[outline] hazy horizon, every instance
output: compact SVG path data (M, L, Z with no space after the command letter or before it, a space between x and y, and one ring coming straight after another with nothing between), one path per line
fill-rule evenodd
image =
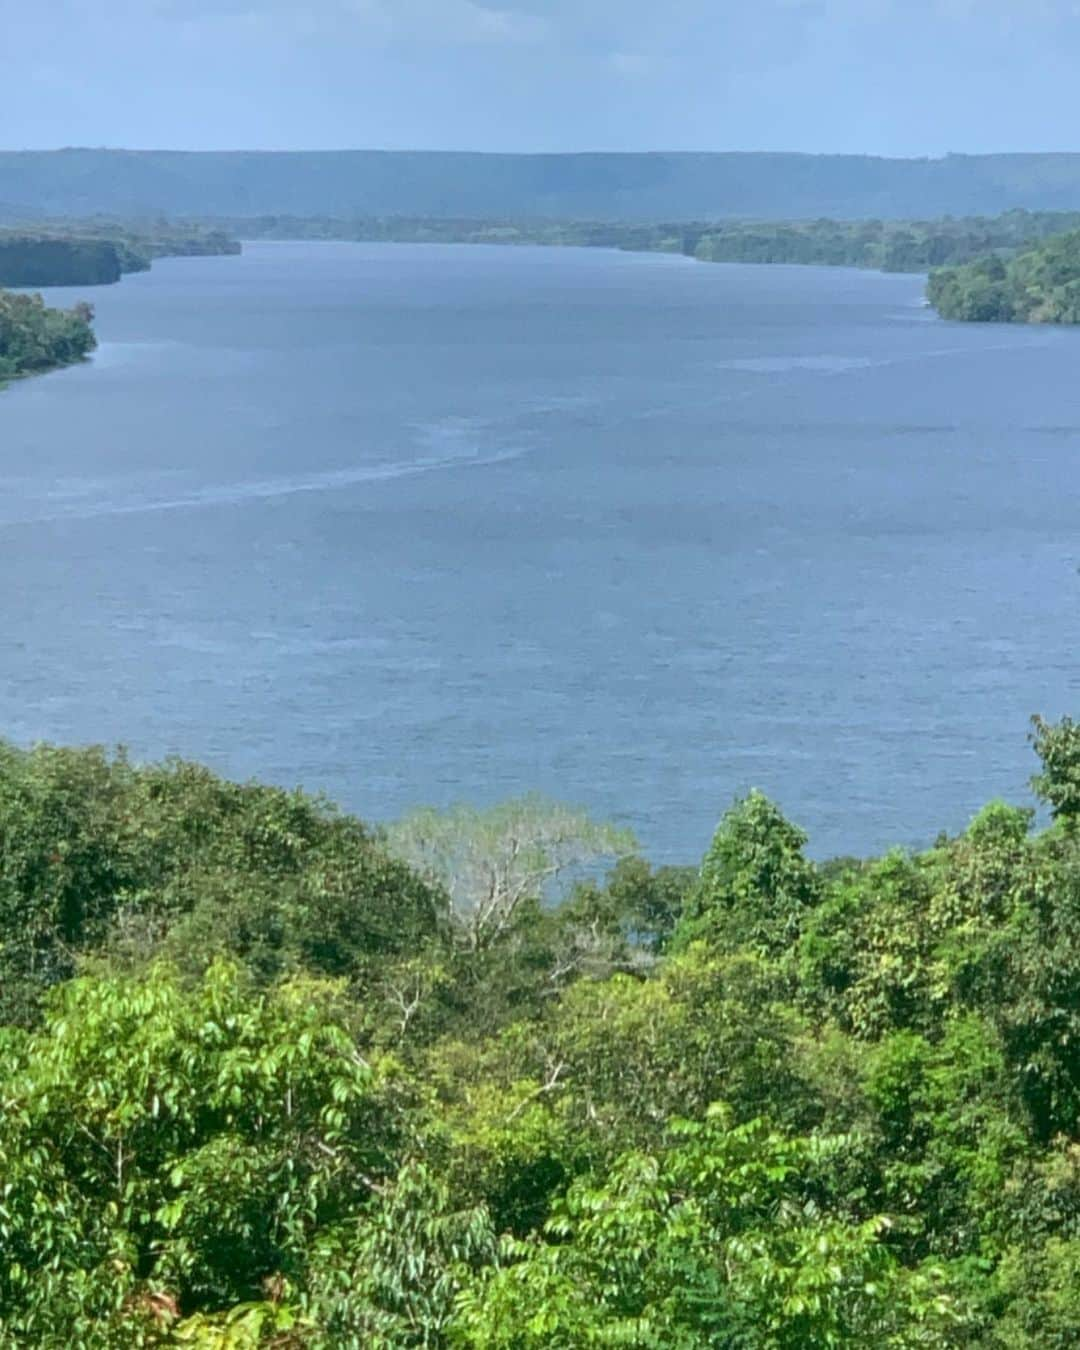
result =
M465 155L532 158L610 156L726 156L733 155L820 158L878 159L907 162L943 162L951 158L1080 156L1080 144L1074 149L1047 150L1038 146L1012 150L951 150L933 154L888 155L871 152L841 151L828 148L808 150L779 147L752 149L737 146L702 149L660 145L630 149L620 149L600 145L568 150L493 149L467 145L439 147L419 145L395 146L358 144L314 145L307 147L236 145L208 147L106 143L92 144L74 143L37 146L0 144L0 154L58 154L87 151L112 153L198 155L339 155L343 154L434 155Z

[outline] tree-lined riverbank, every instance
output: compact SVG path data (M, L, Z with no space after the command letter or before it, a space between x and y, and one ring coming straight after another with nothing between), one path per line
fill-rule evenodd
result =
M226 219L214 223L220 231L261 239L317 239L370 242L504 244L615 248L626 251L676 253L706 261L844 266L895 272L922 272L940 266L967 262L992 251L1015 251L1063 231L1080 228L1080 213L1014 211L999 216L916 220L671 221L666 223L513 219L451 219L397 216L352 218L277 216Z
M1000 216L916 221L751 221L644 224L604 222L436 219L407 217L346 219L273 216L225 222L223 228L263 239L312 239L398 243L446 243L614 248L624 251L674 253L708 262L856 267L887 272L929 272L928 297L942 317L967 321L1074 323L1080 321L1080 214L1072 212L1032 212L1017 210Z
M41 225L0 228L0 287L53 287L115 284L124 274L148 270L156 258L175 256L227 256L241 253L241 244L220 230L192 226L158 224L139 225L71 221Z
M1080 322L1080 230L1049 239L1042 245L1009 258L993 253L964 266L942 269L931 274L928 285L928 297L943 318L973 322L1041 323L1074 325Z
M26 295L0 291L0 385L6 379L42 372L81 360L95 348L96 342L92 326L93 309L83 302L68 310L47 307L39 295Z

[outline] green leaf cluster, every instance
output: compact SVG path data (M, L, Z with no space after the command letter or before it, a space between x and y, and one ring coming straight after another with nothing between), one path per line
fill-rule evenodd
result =
M928 285L928 299L944 318L964 321L1072 324L1080 323L1080 231L1072 230L1009 258L993 252L962 266L945 267L931 273Z
M80 303L69 311L46 307L40 295L29 295L0 291L0 383L9 378L40 372L81 360L97 346L92 327L93 312L89 306Z

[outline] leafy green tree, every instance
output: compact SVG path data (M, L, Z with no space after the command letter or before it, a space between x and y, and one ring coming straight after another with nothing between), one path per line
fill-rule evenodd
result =
M439 1042L432 1048L426 1077L437 1089L432 1129L448 1134L449 1162L458 1192L488 1204L499 1227L522 1235L541 1221L564 1182L634 1147L661 1150L671 1115L699 1115L723 1092L741 1121L768 1110L786 1123L805 1125L819 1115L815 1091L800 1066L800 1043L808 1029L795 1011L782 1003L782 982L775 971L753 954L743 953L717 960L699 946L670 961L651 980L618 975L602 980L583 980L566 991L543 1021L513 1024L488 1041Z
M202 767L180 761L136 767L122 754L41 746L28 753L0 744L0 1019L33 1022L42 991L75 973L79 960L94 952L135 969L163 952L195 974L217 955L236 955L265 980L298 968L363 981L373 959L410 955L438 940L445 926L446 900L386 853L359 822L300 792L226 782Z
M699 939L732 947L743 945L774 955L795 941L807 916L820 899L821 887L813 865L802 855L807 838L802 830L788 822L765 794L755 791L728 811L720 823L701 867L699 884L689 896L675 938L677 946Z
M312 1344L343 1350L400 1350L444 1346L458 1296L480 1269L497 1264L500 1247L489 1215L483 1206L461 1207L452 1196L446 1182L423 1164L410 1163L384 1188L368 1211L319 1237L312 1250L310 1282L304 1305L309 1322L317 1328Z
M1075 1346L1080 1319L1080 1239L1053 1238L1041 1246L1011 1249L1003 1259L996 1283L996 1296L1001 1306L987 1330L985 1343L997 1350L1069 1350Z
M0 1174L5 1178L0 1218L0 1332L17 1343L107 1344L111 1327L121 1343L141 1314L152 1330L162 1312L193 1313L261 1299L270 1285L302 1279L314 1234L363 1207L392 1173L402 1125L393 1063L366 1060L356 1046L339 988L307 980L259 995L235 967L217 965L190 991L167 968L157 967L143 979L76 980L53 998L45 1027L37 1034L8 1035L0 1050Z
M1080 725L1065 717L1053 725L1037 715L1032 718L1031 742L1042 764L1042 772L1034 776L1032 784L1036 792L1049 806L1054 819L1070 825L1080 816Z
M833 1019L846 1031L868 1040L898 1029L918 1026L935 1013L931 982L932 933L925 919L934 890L936 859L894 851L861 867L843 872L824 888L819 906L807 914L797 943L790 953L789 966L796 974L796 996L806 1009Z
M670 1147L660 1157L634 1152L619 1159L605 1178L574 1183L539 1235L511 1246L507 1266L489 1270L460 1296L456 1342L484 1350L601 1346L688 1347L727 1345L775 1349L881 1343L899 1346L946 1346L960 1315L947 1296L941 1271L906 1272L890 1254L885 1241L889 1225L882 1217L858 1223L819 1207L815 1197L814 1171L848 1141L840 1139L785 1137L758 1120L736 1127L722 1108L713 1108L702 1123L676 1122Z
M620 859L602 883L590 880L578 884L559 911L563 924L579 931L584 929L606 939L611 946L620 948L625 958L636 948L656 956L666 948L681 916L688 897L697 882L697 868L668 866L653 869L642 857L631 856Z

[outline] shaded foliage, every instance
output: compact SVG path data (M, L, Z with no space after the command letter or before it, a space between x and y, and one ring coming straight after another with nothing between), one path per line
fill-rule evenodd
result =
M222 231L194 226L174 225L161 222L112 224L104 221L83 222L68 220L54 224L37 222L0 229L0 286L26 288L101 285L117 283L125 273L147 271L155 258L171 256L210 256L239 253L242 245Z
M360 822L301 792L226 782L200 766L177 760L139 768L121 754L41 746L29 752L0 746L0 1011L6 1020L31 1020L42 990L73 974L80 959L96 951L130 968L166 953L182 967L198 973L216 954L241 958L262 980L300 969L361 981L371 959L415 952L439 934L445 911L445 899L389 856Z
M0 232L0 286L28 287L108 284L118 281L124 270L122 252L114 243L105 240L66 238Z

